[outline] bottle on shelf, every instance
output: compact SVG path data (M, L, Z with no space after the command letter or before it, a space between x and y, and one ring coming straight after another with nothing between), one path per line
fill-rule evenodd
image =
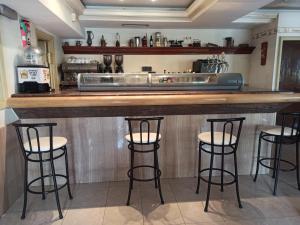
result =
M154 46L153 39L152 35L151 34L150 41L150 47L153 47Z

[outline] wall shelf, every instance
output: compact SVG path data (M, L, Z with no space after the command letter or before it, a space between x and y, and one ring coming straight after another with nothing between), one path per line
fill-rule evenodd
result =
M227 54L251 54L256 47L235 47L231 48L221 47L176 47L178 48L172 47L152 47L154 48L146 47L102 47L90 46L92 47L86 46L63 46L63 50L65 54L112 54L135 55L194 55L200 55L221 54L223 51Z

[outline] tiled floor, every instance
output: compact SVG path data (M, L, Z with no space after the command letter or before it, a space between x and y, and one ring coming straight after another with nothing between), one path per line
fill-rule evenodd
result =
M73 186L74 200L68 200L66 189L60 192L61 200L64 211L64 218L59 220L53 193L49 194L44 202L39 196L30 195L26 220L20 220L22 205L22 197L18 200L0 220L0 225L48 225L52 224L57 225L162 225L170 224L207 225L300 225L300 192L296 188L295 173L288 174L282 174L279 184L278 195L274 197L271 190L273 181L268 175L259 176L257 183L253 183L251 176L240 176L240 190L242 199L243 209L237 208L234 186L226 186L224 193L219 192L219 187L214 187L211 194L211 200L208 214L203 212L206 189L206 185L202 182L199 196L195 194L196 178L166 179L162 181L163 194L165 199L165 205L160 205L159 196L152 183L135 183L130 207L125 205L128 188L128 182L116 182L92 184L80 184Z

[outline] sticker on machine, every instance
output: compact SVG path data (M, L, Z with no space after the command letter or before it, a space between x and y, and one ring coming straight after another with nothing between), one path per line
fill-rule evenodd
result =
M47 68L40 68L20 67L16 70L18 70L18 79L19 83L30 82L36 82L42 84L46 83L50 83L50 78L49 69Z

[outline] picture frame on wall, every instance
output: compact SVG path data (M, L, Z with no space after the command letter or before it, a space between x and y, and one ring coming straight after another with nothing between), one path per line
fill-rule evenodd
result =
M262 66L266 65L267 57L268 46L268 42L263 42L261 45L261 64Z

